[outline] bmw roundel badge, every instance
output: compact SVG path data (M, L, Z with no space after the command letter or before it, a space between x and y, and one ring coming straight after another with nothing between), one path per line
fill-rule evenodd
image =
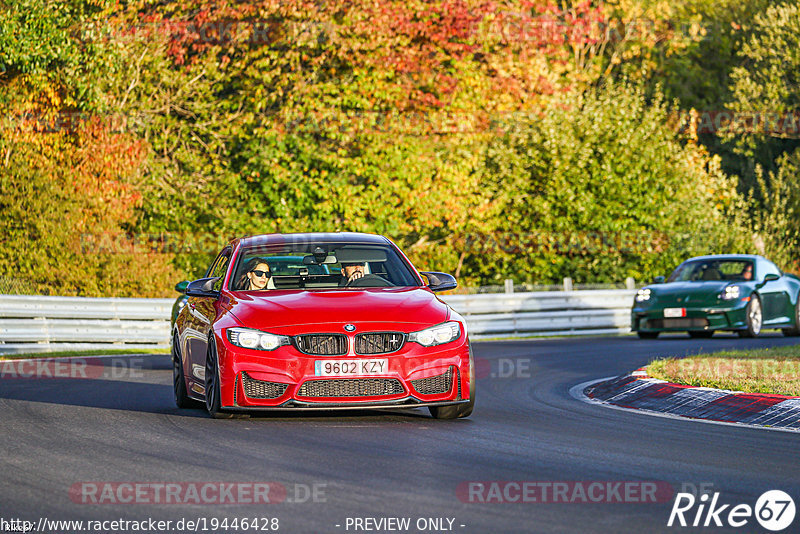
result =
M344 330L348 332L352 332L356 330L356 329L355 325L351 324L347 324L345 325L344 326Z

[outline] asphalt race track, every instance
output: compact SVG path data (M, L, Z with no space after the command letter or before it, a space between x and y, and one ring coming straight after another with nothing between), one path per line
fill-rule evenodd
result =
M628 372L659 356L732 348L796 344L800 340L769 334L753 341L725 335L702 341L678 335L647 342L633 337L566 338L475 344L479 386L475 413L466 420L434 421L423 411L269 415L237 420L212 420L201 410L178 410L173 403L169 355L117 358L94 378L3 378L0 382L0 460L1 464L0 515L3 519L50 520L205 520L208 532L213 518L278 518L278 532L312 533L396 531L363 520L357 530L355 518L411 518L408 532L625 532L694 531L698 529L666 526L673 498L658 503L618 502L477 503L461 490L470 482L508 481L605 483L655 481L675 490L701 488L720 493L719 502L754 506L762 492L778 488L792 495L800 506L800 434L667 419L587 404L573 398L568 390L578 383ZM265 504L218 504L130 502L85 503L69 488L116 487L121 483L275 482L286 489L286 500ZM744 528L714 528L710 531L765 532L752 517ZM800 531L799 517L786 532ZM441 526L427 519L445 518Z

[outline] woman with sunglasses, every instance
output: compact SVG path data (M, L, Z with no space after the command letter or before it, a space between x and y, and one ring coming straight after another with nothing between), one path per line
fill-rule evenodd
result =
M249 260L243 276L240 283L240 287L244 290L266 290L268 282L271 275L269 265L262 259L256 258Z

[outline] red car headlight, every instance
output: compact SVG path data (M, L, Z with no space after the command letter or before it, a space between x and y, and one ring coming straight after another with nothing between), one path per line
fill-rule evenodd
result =
M282 336L247 328L237 328L227 328L227 335L230 342L239 347L258 350L272 351L280 347L291 343L290 339L286 336Z
M458 322L450 321L416 332L409 333L408 341L415 342L423 346L429 347L448 343L457 339L460 337L460 326Z

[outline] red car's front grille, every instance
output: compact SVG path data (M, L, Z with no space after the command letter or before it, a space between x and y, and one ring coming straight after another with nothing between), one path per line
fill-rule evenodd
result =
M342 334L303 334L294 336L295 345L300 352L311 355L329 356L342 355L347 354L347 337Z
M421 379L413 380L411 382L414 389L420 394L426 395L441 394L450 391L452 385L453 369L452 365L446 373Z
M356 353L361 355L380 354L384 354L398 351L405 344L405 334L401 332L372 332L370 333L363 333L355 335L354 344L354 349Z
M310 397L354 397L377 396L389 396L401 394L405 391L399 380L383 378L370 378L366 379L337 379L311 380L304 382L297 392L297 396Z

